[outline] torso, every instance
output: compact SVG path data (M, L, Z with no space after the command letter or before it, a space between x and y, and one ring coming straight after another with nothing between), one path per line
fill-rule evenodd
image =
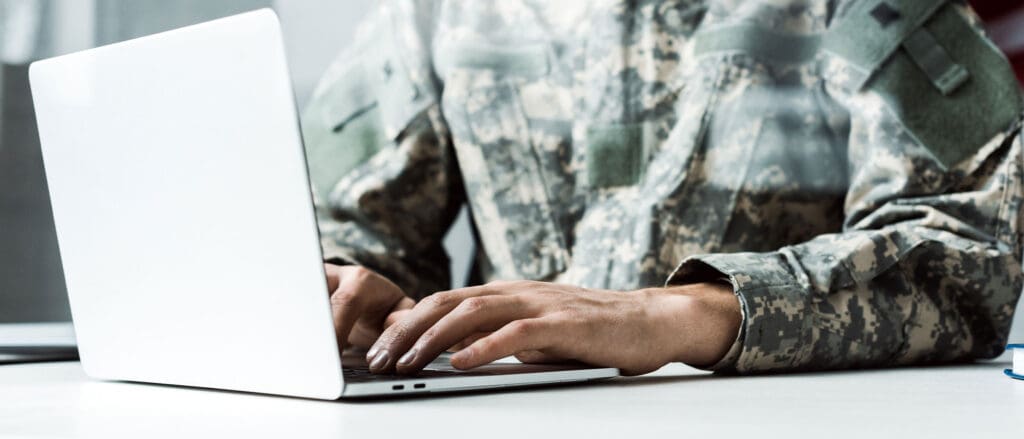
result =
M803 36L823 33L828 12L823 1L738 2L650 1L629 9L616 2L582 2L574 8L537 6L529 2L499 0L444 3L434 44L435 67L445 86L441 106L451 133L481 242L487 277L553 280L591 287L623 289L657 285L688 255L723 251L767 251L841 229L847 180L844 136L849 122L827 94L818 56L784 63L739 52L694 53L698 35L725 27L752 24L775 34Z

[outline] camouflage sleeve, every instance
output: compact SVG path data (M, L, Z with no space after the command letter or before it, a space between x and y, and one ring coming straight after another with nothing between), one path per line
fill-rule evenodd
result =
M848 150L850 183L845 202L844 230L770 252L698 255L684 260L670 276L667 283L683 283L726 275L741 303L744 321L734 349L714 369L742 373L884 366L961 361L995 356L1002 352L1022 286L1021 259L1022 146L1019 110L1011 116L1015 121L980 144L961 144L961 160L943 161L932 146L921 141L876 90L846 92L837 89L830 92L849 114ZM941 115L965 118L992 117L992 113ZM946 111L918 107L917 111Z
M845 368L956 361L992 357L1002 352L1021 287L1020 241L1022 181L1021 138L994 141L969 161L978 167L944 171L901 132L897 123L885 117L857 121L851 144L862 159L847 201L848 218L844 233L825 235L774 252L700 255L685 260L669 278L670 283L690 282L712 269L727 275L742 305L744 321L737 349L713 369L733 369L740 372Z
M437 101L441 89L431 68L429 41L429 10L422 9L425 2L387 1L380 4L358 31L355 44L337 58L320 82L301 118L325 259L332 262L361 264L378 272L395 282L409 295L417 298L449 287L449 261L441 242L465 198L446 126Z

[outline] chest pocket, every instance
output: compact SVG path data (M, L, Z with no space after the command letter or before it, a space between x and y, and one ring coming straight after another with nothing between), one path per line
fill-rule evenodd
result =
M544 279L565 270L568 258L563 232L557 223L553 198L556 175L546 170L550 153L534 143L524 95L524 89L531 89L530 103L536 100L536 85L544 83L548 68L547 52L542 45L509 48L471 45L452 45L437 53L438 68L446 83L441 103L450 129L478 233L494 277L503 278ZM547 105L557 106L557 101Z

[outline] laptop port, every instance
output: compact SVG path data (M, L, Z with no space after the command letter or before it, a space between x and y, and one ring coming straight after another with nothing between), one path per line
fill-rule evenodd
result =
M404 385L393 385L392 388L395 391L402 390L404 389Z
M425 383L417 383L413 385L415 389L420 389L425 388Z

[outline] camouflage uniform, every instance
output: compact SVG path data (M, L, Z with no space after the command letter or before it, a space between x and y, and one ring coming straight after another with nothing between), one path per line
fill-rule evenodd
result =
M713 369L745 372L875 366L964 360L1001 353L1021 287L1021 232L1022 160L1020 94L1007 63L980 33L971 12L960 3L928 0L696 0L668 1L384 0L360 32L357 43L329 69L303 119L326 254L330 260L360 263L387 275L414 297L449 288L448 260L440 242L462 203L468 203L479 247L476 260L481 279L533 279L620 290L706 280L731 282L745 315L741 332L730 353Z

